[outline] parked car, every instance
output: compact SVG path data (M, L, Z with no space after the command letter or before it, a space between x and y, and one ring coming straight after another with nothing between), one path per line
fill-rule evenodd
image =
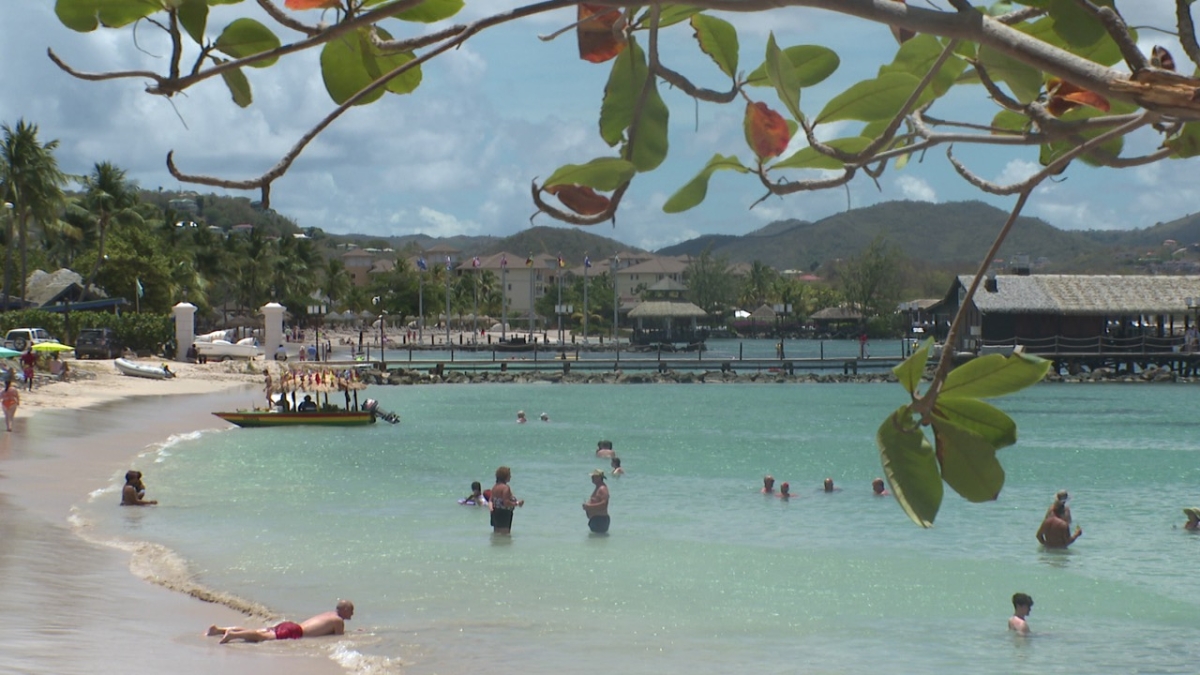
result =
M262 355L263 351L254 337L247 337L235 343L219 339L206 341L197 339L194 343L198 354L210 360L221 361L233 358L253 359Z
M4 339L3 346L7 348L22 351L31 345L46 342L58 342L58 339L49 334L45 329L39 328L19 328L8 331Z
M113 328L88 328L80 330L75 345L75 351L77 358L97 358L112 359L122 355L124 347L118 339Z

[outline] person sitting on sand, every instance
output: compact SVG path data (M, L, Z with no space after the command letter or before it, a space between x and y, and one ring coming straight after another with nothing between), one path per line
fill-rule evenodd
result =
M144 500L145 490L142 472L135 470L128 470L125 475L125 484L122 489L122 498L121 505L157 505L157 500Z
M285 621L274 626L258 629L249 629L241 627L222 627L211 625L206 632L206 636L222 635L220 643L224 644L236 640L243 640L247 642L258 642L271 640L298 639L305 637L316 637L330 635L342 635L345 631L344 621L352 619L355 607L350 600L339 600L334 611L324 612L298 623Z
M1008 620L1008 630L1016 632L1021 635L1027 635L1031 632L1027 622L1027 618L1034 604L1031 596L1024 593L1015 593L1012 597L1012 602L1014 609L1014 615Z
M775 493L774 487L775 481L774 477L768 474L763 477L763 487L761 490L762 494L770 495Z
M1045 519L1036 534L1037 541L1047 548L1067 548L1082 535L1082 527L1076 526L1074 533L1071 533L1069 524L1064 518L1066 506L1064 502L1056 502L1052 509L1052 513Z
M888 496L891 494L886 490L884 480L881 478L875 478L872 483L872 489L875 496Z

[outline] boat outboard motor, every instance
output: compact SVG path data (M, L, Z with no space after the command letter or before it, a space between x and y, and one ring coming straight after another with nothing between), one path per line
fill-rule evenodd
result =
M377 418L392 424L396 424L400 422L400 418L398 414L378 408L378 402L374 399L367 399L362 406L362 410L372 413Z

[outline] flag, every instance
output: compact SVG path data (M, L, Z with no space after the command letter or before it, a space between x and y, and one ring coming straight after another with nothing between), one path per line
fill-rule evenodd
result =
M449 271L452 269L452 261L451 256L447 255L446 258L446 270Z
M479 257L475 255L472 262L472 266L475 268L479 268L481 265L481 261Z
M531 268L533 267L534 263L533 256L532 258L532 253L530 253L525 262L526 267Z
M427 271L427 263L424 257L420 257L417 261L417 266L420 271Z
M565 262L561 254L560 254L557 259L557 264L558 268L564 268L565 266Z
M144 288L140 281L140 278L135 278L136 294L138 298L144 297Z
M584 265L585 268L590 268L592 265L590 261L590 257L585 254Z
M502 258L500 262L500 264L502 268L506 268L508 264L506 254L502 254Z

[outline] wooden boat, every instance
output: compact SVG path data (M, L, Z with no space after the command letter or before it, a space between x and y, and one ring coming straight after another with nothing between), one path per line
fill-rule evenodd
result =
M149 364L137 362L122 358L118 358L114 360L114 365L122 374L137 377L141 377L151 379L167 379L172 378L176 375L165 366L154 366Z
M376 420L376 415L369 411L343 411L330 412L291 412L257 411L213 412L214 415L240 427L250 428L307 425L334 426L353 426L373 424Z
M379 418L391 424L397 424L400 420L397 414L380 409L375 399L367 399L360 410L355 411L349 410L298 412L292 411L286 412L259 410L228 412L213 412L214 415L240 427L249 428L307 425L334 426L355 426L372 424Z

